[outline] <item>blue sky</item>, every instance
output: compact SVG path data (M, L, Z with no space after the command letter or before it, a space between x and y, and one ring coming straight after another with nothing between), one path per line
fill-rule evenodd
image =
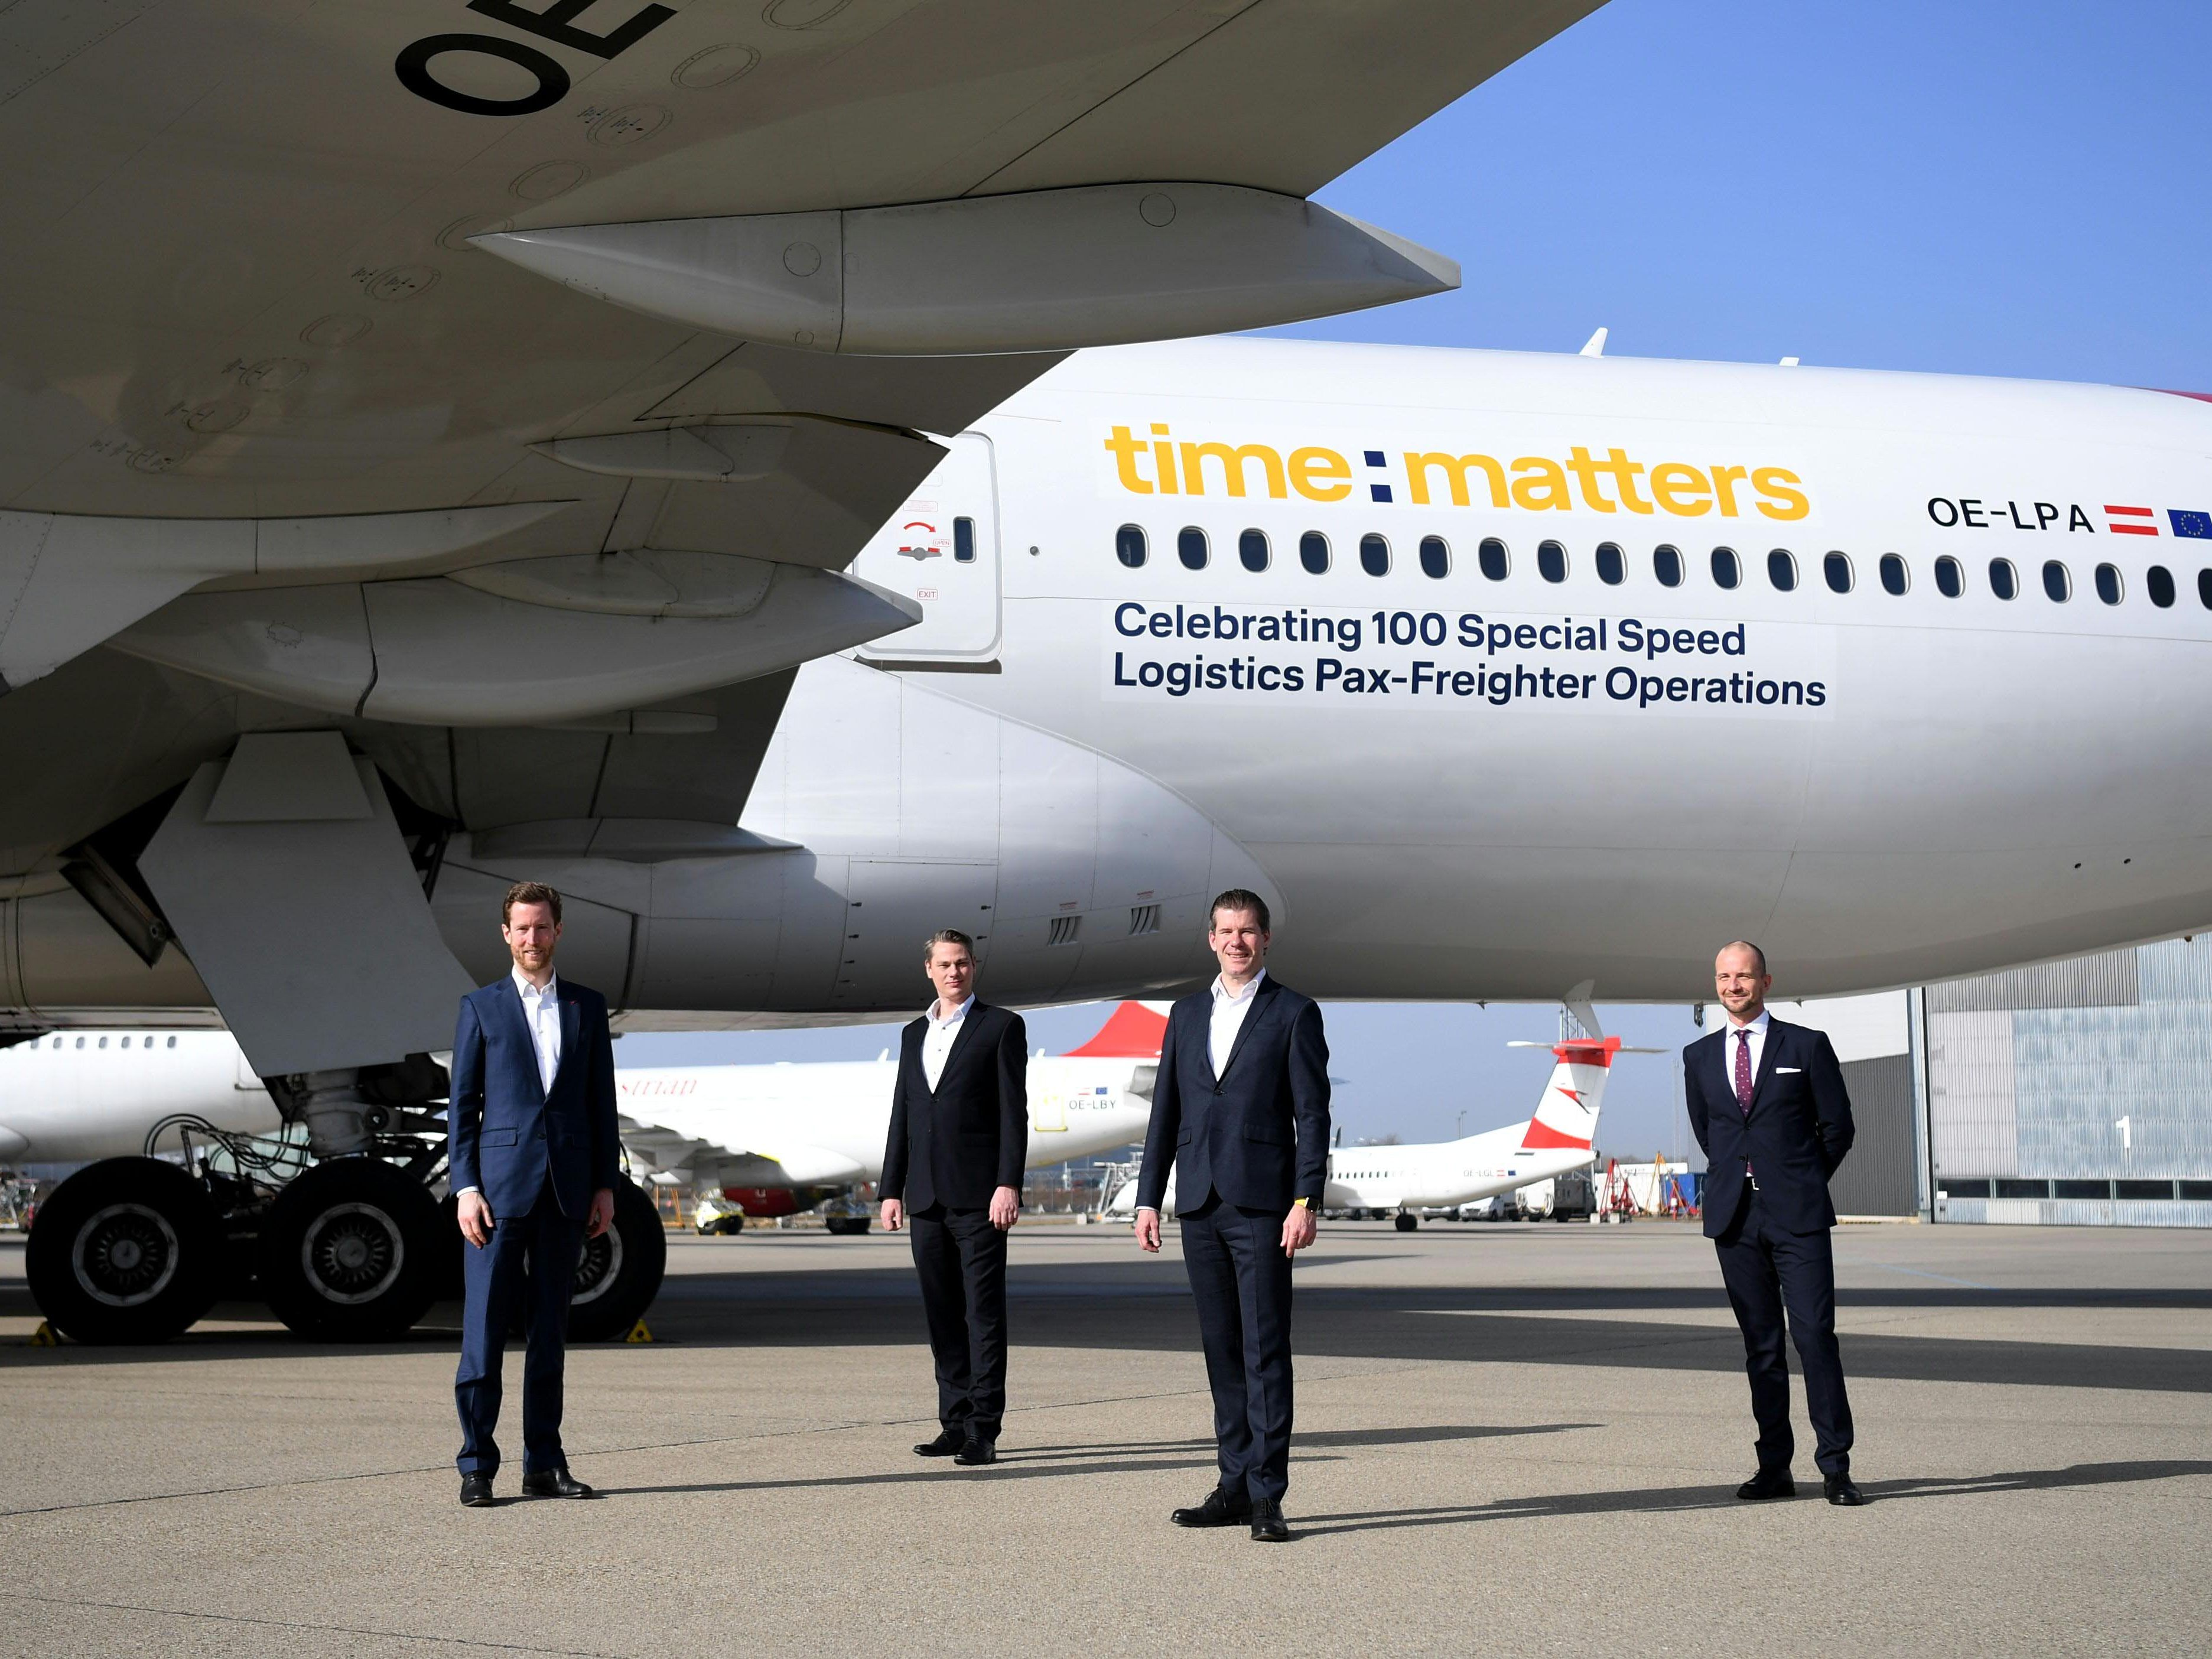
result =
M1445 252L1462 262L1464 288L1431 300L1280 331L1311 337L1571 352L1602 324L1611 355L1770 361L2212 389L2206 272L2212 270L2212 100L2203 89L2212 52L2212 3L2024 0L2003 5L1938 0L1617 0L1319 192L1326 204ZM1556 1034L1551 1007L1343 1004L1327 1009L1345 1135L1440 1139L1526 1117L1550 1057L1502 1044ZM890 1026L792 1033L626 1037L617 1051L623 1065L869 1057L896 1038ZM1686 1146L1674 1061L1634 1055L1620 1060L1601 1127L1603 1146L1623 1155ZM1638 1043L1677 1046L1695 1035L1687 1007L1600 1008L1607 1028ZM1107 1011L1095 1007L1034 1013L1033 1042L1059 1052L1088 1036Z

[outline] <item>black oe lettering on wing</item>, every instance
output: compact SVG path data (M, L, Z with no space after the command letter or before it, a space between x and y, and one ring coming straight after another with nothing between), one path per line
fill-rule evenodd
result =
M434 35L411 42L398 55L393 69L403 87L423 99L464 113L520 117L556 105L571 88L570 76L560 63L545 52L526 43L482 34L453 33ZM613 30L599 35L572 22L596 0L551 0L539 10L532 10L517 0L469 0L468 9L559 46L611 59L676 15L667 5L646 3ZM435 78L429 66L441 54L472 52L515 64L536 78L536 88L518 99L489 99L451 88Z

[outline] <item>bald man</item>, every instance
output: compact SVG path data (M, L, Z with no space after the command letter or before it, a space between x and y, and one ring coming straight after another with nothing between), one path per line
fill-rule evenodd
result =
M1837 1220L1826 1184L1852 1145L1855 1130L1840 1066L1826 1033L1773 1019L1765 1005L1772 981L1761 948L1740 939L1723 947L1715 961L1715 996L1727 1015L1721 1027L1684 1049L1686 1098L1692 1128L1708 1160L1703 1231L1714 1241L1728 1294L1744 1339L1753 1407L1759 1430L1756 1473L1736 1491L1746 1500L1794 1497L1789 1375L1784 1346L1785 1326L1798 1351L1826 1501L1841 1507L1865 1502L1849 1474L1854 1431L1834 1326L1835 1294L1830 1233Z

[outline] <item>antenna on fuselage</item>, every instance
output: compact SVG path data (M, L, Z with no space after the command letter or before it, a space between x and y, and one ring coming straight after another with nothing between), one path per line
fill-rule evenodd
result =
M1580 350L1578 355L1584 357L1596 358L1602 357L1609 331L1607 327L1599 326Z

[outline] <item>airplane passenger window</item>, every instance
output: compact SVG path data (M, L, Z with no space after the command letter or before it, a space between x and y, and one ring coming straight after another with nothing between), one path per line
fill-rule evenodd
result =
M1953 599L1960 597L1963 591L1963 571L1957 559L1946 556L1937 559L1935 565L1935 573L1937 587L1944 597Z
M1449 544L1440 537L1430 536L1421 539L1419 548L1420 568L1430 578L1442 580L1449 574L1450 563Z
M1146 563L1147 550L1146 533L1141 528L1133 525L1124 525L1116 532L1115 543L1116 555L1121 563L1129 568L1140 568Z
M1317 575L1326 574L1330 565L1330 546L1326 535L1316 532L1308 532L1301 536L1299 545L1301 564L1307 572Z
M1562 544L1553 540L1547 540L1539 544L1537 561L1540 574L1547 582L1556 583L1564 581L1567 574L1567 555Z
M130 1048L131 1040L130 1036L126 1036L120 1039L120 1048L126 1049Z
M1797 583L1797 573L1793 556L1786 550L1776 549L1770 551L1767 561L1767 569L1771 583L1778 591L1793 591Z
M177 1037L173 1035L167 1039L166 1047L172 1049L175 1048L177 1045Z
M1510 562L1506 544L1501 540L1492 538L1484 539L1480 544L1478 551L1480 568L1486 578L1494 581L1504 580L1509 574Z
M1884 554L1879 562L1879 574L1881 585L1885 591L1894 596L1902 596L1909 587L1908 569L1902 556L1893 554Z
M65 1041L63 1037L56 1036L53 1040L52 1048L58 1051L64 1048Z
M103 1035L98 1039L97 1045L98 1048L104 1050L108 1047L108 1038Z
M2046 594L2053 602L2064 603L2070 599L2070 574L2062 561L2050 560L2044 564L2042 574L2043 583Z
M1725 547L1717 547L1711 552L1710 562L1713 580L1719 587L1732 590L1738 586L1741 580L1741 562L1734 550Z
M1684 579L1684 566L1681 553L1674 545L1662 544L1655 549L1653 558L1656 579L1664 586L1674 587L1680 586Z
M84 1049L86 1039L81 1036L75 1040L75 1048L80 1050Z
M1854 585L1854 573L1850 559L1841 551L1832 551L1824 556L1823 567L1825 579L1831 590L1839 594L1850 592Z
M1270 544L1265 533L1256 529L1248 529L1241 533L1238 544L1240 560L1244 568L1255 574L1264 572L1270 564Z
M954 547L953 556L956 562L975 562L976 556L975 528L974 520L968 518L956 518L954 521Z
M1208 539L1203 530L1194 526L1187 526L1178 532L1177 549L1179 560L1186 568L1194 571L1204 569L1208 563L1209 553Z
M2097 594L2101 601L2109 605L2117 605L2121 602L2123 592L2120 574L2116 566L2110 563L2100 563L2094 573Z
M1595 567L1601 580L1607 585L1619 586L1625 580L1625 562L1622 550L1618 544L1608 542L1600 544L1595 552Z
M2154 565L2146 570L2146 590L2154 605L2160 608L2169 608L2175 603L2176 589L2172 574L2164 566Z
M2016 597L2018 588L2016 571L2009 560L1999 558L1991 560L1988 569L1992 592L2000 599L2008 601Z
M1381 577L1388 574L1390 568L1390 549L1387 539L1380 534L1370 533L1362 537L1359 545L1359 554L1362 568L1371 576Z

